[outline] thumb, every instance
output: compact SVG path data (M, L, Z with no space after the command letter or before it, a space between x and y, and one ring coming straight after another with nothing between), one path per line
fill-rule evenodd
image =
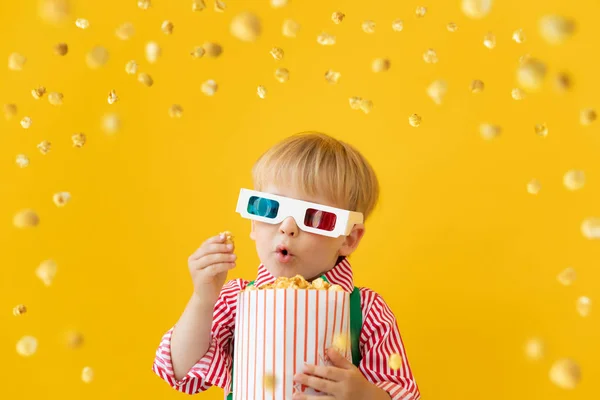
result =
M351 362L344 357L339 351L332 347L327 350L327 354L331 362L332 362L334 366L345 369L351 369L355 366Z

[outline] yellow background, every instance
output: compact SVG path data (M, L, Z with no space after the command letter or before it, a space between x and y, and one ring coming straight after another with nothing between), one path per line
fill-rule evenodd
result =
M204 12L192 13L190 1L154 0L150 10L138 10L135 0L73 1L69 20L56 27L37 18L37 2L0 2L3 64L14 50L29 58L23 72L0 69L0 101L19 105L18 118L0 121L0 355L0 399L173 399L182 397L150 371L160 336L176 322L192 291L186 259L207 237L227 228L236 234L239 265L229 276L253 279L258 260L247 222L234 212L239 187L251 187L250 169L257 156L281 138L305 129L323 131L357 146L373 164L382 185L382 200L369 222L362 246L353 257L357 284L377 290L395 311L417 382L426 399L591 399L600 397L600 323L595 309L586 319L576 314L575 303L580 294L600 302L600 242L584 239L579 228L584 217L600 216L600 125L580 126L579 110L588 106L600 109L597 65L600 7L596 1L495 1L492 13L482 20L470 20L461 13L459 0L441 0L392 2L292 0L286 8L272 9L267 1L228 1L225 13L214 13L211 0ZM550 67L544 90L519 102L510 99L519 57L529 52ZM562 46L550 46L537 34L538 18L553 12L577 19L577 33ZM567 393L551 384L547 374L554 360L569 356L581 364L583 377L578 389ZM246 9L259 14L264 32L256 43L243 43L229 34L231 17ZM42 221L36 229L18 230L11 224L14 213L29 206L38 212ZM84 54L96 44L110 50L110 61L98 71L87 68ZM563 173L572 168L585 170L588 183L581 191L568 192L562 184ZM544 358L536 363L526 360L522 345L532 336L540 336L547 346ZM55 259L59 269L53 285L46 288L33 272L44 259ZM191 59L189 51L206 41L218 42L225 48L220 58ZM124 72L124 64L132 58L156 80L149 89ZM61 108L32 98L30 90L41 85L65 95ZM435 105L424 90L433 80L446 79L450 87L443 105ZM574 90L563 95L553 90L550 78L561 69L573 74ZM16 355L15 344L24 334L38 337L38 352L28 359ZM113 110L121 115L122 127L116 135L101 131L101 116ZM502 125L503 135L490 143L480 139L478 124L485 121ZM150 65L144 58L144 44L155 39L164 51L158 63ZM81 349L67 349L63 335L69 328L81 331L86 339ZM577 269L578 279L570 288L559 285L555 276L569 265ZM370 98L376 106L369 115L348 106L349 96ZM302 27L296 39L281 36L283 18L294 18ZM131 41L119 41L113 31L127 20L137 29ZM390 57L391 70L375 75L369 67L375 57ZM53 205L52 194L69 190L73 200L63 209ZM214 98L201 94L200 84L214 78L220 86ZM315 41L321 30L337 36L337 44L326 48ZM290 81L282 85L272 75L279 65L290 69ZM425 64L421 55L428 47L438 50L439 64ZM89 141L82 149L72 148L70 136L84 131ZM339 85L326 84L323 73L330 68L342 73ZM497 48L488 51L481 42L488 30L497 34ZM183 119L171 119L166 111L173 102L184 106ZM90 385L80 381L82 367L93 366L96 376ZM67 57L54 56L52 47L62 40L70 45ZM537 197L527 193L526 184L535 177L543 186ZM475 95L468 90L473 78L485 81L485 92ZM377 22L376 34L364 34L360 25L365 18ZM14 162L18 153L29 155L32 165L21 170ZM522 45L511 41L511 33L522 27L528 39ZM276 62L268 53L273 45L285 49L285 59ZM535 135L534 124L546 122L550 133L545 139ZM414 112L424 117L420 128L411 128L406 118ZM174 22L174 34L166 37L159 28L166 18ZM42 140L52 141L52 151L44 157L35 147ZM342 25L334 25L329 16L338 9L347 15ZM89 30L79 30L73 22L78 16L90 20ZM30 311L17 319L10 311L20 302ZM392 32L391 22L398 17L405 21L404 32ZM18 121L27 114L34 120L30 130L21 129ZM428 5L427 16L418 20L413 12L418 5ZM262 83L269 90L266 100L258 99L255 88ZM108 106L105 96L116 88L120 101ZM221 389L211 389L203 398L222 399ZM460 26L455 34L445 30L451 20Z

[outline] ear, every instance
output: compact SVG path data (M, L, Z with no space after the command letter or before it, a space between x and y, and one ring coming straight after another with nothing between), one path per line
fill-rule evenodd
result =
M365 228L364 224L356 224L352 229L349 235L345 237L341 247L339 251L339 256L349 256L358 246L365 232Z
M251 228L250 237L252 240L256 240L255 229L255 221L253 220L251 220Z

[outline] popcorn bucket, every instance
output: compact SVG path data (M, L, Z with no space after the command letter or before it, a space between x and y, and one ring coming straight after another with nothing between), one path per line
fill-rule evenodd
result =
M233 364L233 400L250 400L259 399L282 400L291 399L294 393L303 392L307 394L318 395L323 393L293 382L293 376L302 371L304 363L319 365L332 365L326 355L326 349L335 346L345 358L352 362L350 339L349 293L341 291L293 289L266 289L241 292L238 296L238 302L235 326Z

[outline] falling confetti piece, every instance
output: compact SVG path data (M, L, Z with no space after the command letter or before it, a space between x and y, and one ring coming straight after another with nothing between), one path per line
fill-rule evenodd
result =
M29 158L26 155L22 154L17 155L15 162L21 168L25 168L29 166L30 162Z
M151 6L151 0L138 0L137 5L140 9L144 10L148 10Z
M16 104L15 104L9 103L11 104L5 104L3 110L4 110L4 114L6 119L9 120L13 118L17 115L18 111Z
M152 86L154 82L152 78L149 74L142 72L141 71L138 75L138 81L148 87L150 87Z
M388 366L394 371L400 370L402 367L402 358L399 354L395 353L389 356L388 361Z
M216 82L215 81L211 79L204 82L201 87L201 91L206 95L209 96L213 96L216 92L218 90L218 86Z
M587 317L590 314L591 310L591 301L588 297L584 296L582 296L577 299L576 308L577 311L579 315L583 317Z
M515 100L519 101L525 99L526 95L524 91L522 89L518 88L513 88L511 91L511 97Z
M325 46L330 46L335 44L336 42L336 37L333 35L327 34L329 33L321 32L317 37L317 42L322 45Z
M415 114L413 114L409 116L408 121L409 119L409 124L413 127L419 127L421 123L422 119L419 115Z
M109 92L107 99L108 104L113 104L120 99L119 98L117 95L115 90L114 89Z
M8 60L8 67L10 70L17 71L21 71L24 67L25 63L27 62L27 58L21 54L16 52L10 54Z
M582 223L581 228L582 234L588 239L600 239L600 218L596 217L590 217L585 219Z
M131 60L126 63L125 68L126 73L130 75L134 75L137 73L138 67L137 62L133 60Z
M480 80L473 80L470 85L470 91L473 93L480 93L484 90L485 86L484 82Z
M419 6L415 9L415 13L416 17L421 18L425 16L427 12L427 7L423 6Z
M29 357L35 354L38 346L38 342L36 338L32 336L24 336L16 343L16 350L19 355L25 357Z
M549 44L556 45L563 43L570 37L571 37L575 30L575 21L571 19L556 15L548 15L540 18L539 23L539 31L542 38Z
M376 24L374 21L370 20L367 20L362 23L362 30L366 33L371 34L375 33Z
M55 106L59 106L63 104L63 94L58 92L50 92L48 95L48 100L51 105Z
M281 48L277 47L273 47L270 51L271 56L276 60L282 60L284 56L284 52Z
M13 315L15 316L19 316L24 315L27 311L27 307L21 303L13 308Z
M275 79L281 83L287 82L289 80L289 76L290 74L287 68L277 68L275 71Z
M516 43L520 44L524 42L526 38L524 33L522 29L518 29L513 32L512 38Z
M219 56L222 54L223 50L222 46L216 43L212 42L207 42L203 44L203 47L207 55L214 58Z
M527 191L528 193L533 195L537 195L541 189L541 183L536 179L532 179L527 185Z
M181 105L177 104L172 104L174 105L170 106L168 113L171 118L181 118L183 114L183 109Z
M447 24L447 30L452 33L457 32L458 28L458 25L455 23L451 22Z
M524 351L527 359L534 361L537 361L542 359L544 355L544 345L541 339L537 338L532 338L527 340L524 346Z
M571 191L575 191L580 189L584 187L585 183L585 175L584 171L580 170L570 170L565 173L563 179L563 183L566 188Z
M438 62L438 57L436 51L433 49L427 49L423 55L423 58L426 63L429 63L434 64Z
M347 335L340 334L336 334L333 339L332 342L332 347L342 354L345 354L349 347L348 344L348 339Z
M44 140L38 144L37 147L41 154L46 155L50 152L51 148L51 142L47 141L48 140Z
M54 46L54 52L56 55L63 56L67 54L68 52L68 45L65 43L59 43Z
M174 29L174 25L171 21L165 20L161 25L161 29L163 33L167 35L171 35L172 34Z
M126 22L121 25L116 29L115 34L120 40L128 40L132 38L135 33L135 29L133 24L130 22Z
M150 63L156 63L160 57L162 53L162 50L158 43L157 43L153 41L148 41L145 47L145 52L146 60Z
M196 59L201 58L203 57L206 52L204 48L199 46L195 47L190 53L191 57Z
M547 124L536 124L534 128L535 132L538 136L545 137L548 135L548 129L546 125Z
M288 4L288 0L270 0L270 3L273 8L280 8L285 6Z
M206 7L205 1L203 0L193 0L192 3L192 10L195 11L201 11L205 9Z
M591 125L597 118L597 114L594 109L588 108L589 109L585 109L581 110L580 115L580 123L585 126Z
M86 62L89 68L93 69L97 69L105 65L108 61L109 57L109 53L107 49L101 46L95 46L91 51L87 53L86 58Z
M257 94L259 98L263 99L266 97L267 93L267 89L263 86L258 86L257 89Z
M83 343L84 339L83 335L79 332L75 331L68 331L65 336L65 341L68 348L75 349L81 347Z
M465 15L473 19L480 19L488 15L491 10L492 4L492 0L462 0L461 7L462 10Z
M293 38L297 37L301 27L299 23L294 20L288 19L287 19L283 21L282 30L282 35L289 38Z
M30 117L26 116L25 117L24 116L20 122L20 125L25 129L29 129L32 123L32 119Z
M224 12L226 9L227 8L226 3L220 0L215 0L214 6L214 10L217 12Z
M77 133L73 135L72 134L71 140L72 138L73 147L78 148L80 148L84 146L86 142L86 135L82 133Z
M435 104L442 104L444 98L446 94L448 89L448 83L444 80L436 80L429 85L426 91L427 95L433 100Z
M274 375L270 374L265 374L263 381L264 388L268 391L272 392L274 390L276 383L276 378Z
M546 65L537 59L530 58L523 62L517 69L517 80L520 86L526 90L531 91L538 91L541 87L546 74Z
M565 286L569 286L573 284L577 277L576 271L573 267L569 267L557 274L557 281L561 284Z
M397 19L392 22L392 30L396 32L400 32L403 30L403 26L404 26L403 20L399 19Z
M30 209L25 209L16 213L13 219L13 225L17 228L21 229L30 228L36 227L40 221L39 217L35 211Z
M88 366L87 366L83 368L81 376L82 381L86 383L91 383L94 378L94 372L92 368Z
M260 19L255 14L248 12L243 12L236 15L232 20L230 26L230 33L239 40L246 42L255 42L261 34L262 30Z
M345 17L345 14L339 11L335 11L332 15L332 21L336 24L341 24Z
M554 362L549 372L550 381L555 385L563 389L572 390L578 385L581 379L581 370L578 364L574 361L570 359L561 359Z
M58 207L63 207L67 205L67 203L69 203L71 199L71 194L68 192L58 192L53 195L53 200L54 204Z
M109 113L102 116L101 126L102 130L107 134L114 134L118 132L120 128L120 119L117 113Z
M52 24L59 24L65 21L69 16L70 11L69 0L39 0L38 15L44 22Z
M378 58L372 61L372 71L376 73L387 71L388 71L391 65L390 60L385 58Z
M500 136L501 132L502 131L500 126L492 124L487 123L483 123L481 124L480 125L480 129L479 129L481 137L486 140L491 140Z
M57 272L57 263L53 260L44 260L38 267L35 272L37 278L43 282L45 286L49 287L54 280Z
M494 49L496 46L496 37L492 32L488 32L484 37L483 42L484 46L488 48L489 49Z
M327 82L331 84L335 84L339 83L339 79L341 78L341 73L331 70L327 70L325 74L325 78Z

